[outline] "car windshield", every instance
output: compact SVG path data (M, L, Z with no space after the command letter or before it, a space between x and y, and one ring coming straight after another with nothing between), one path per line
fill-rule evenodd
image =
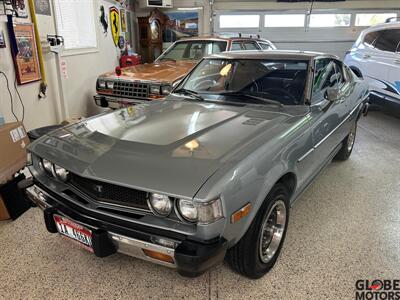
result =
M296 105L303 104L304 93L306 84L308 65L308 60L280 60L250 59L205 59L197 66L177 89L176 91L189 91L205 98L221 101L262 104L274 102L283 105ZM218 95L218 98L212 95Z
M180 60L199 60L208 55L222 52L226 50L227 45L227 41L208 41L195 40L191 41L184 41L175 43L172 47L162 54L158 60L171 60L175 61Z

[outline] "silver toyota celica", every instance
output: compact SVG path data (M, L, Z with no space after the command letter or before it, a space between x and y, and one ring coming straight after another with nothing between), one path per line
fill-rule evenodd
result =
M29 168L33 176L25 191L28 198L44 210L46 229L52 233L58 233L101 258L119 252L178 269L181 275L196 276L226 258L233 269L250 278L259 278L272 268L278 258L287 230L290 205L332 159L346 160L352 152L359 117L367 108L368 86L335 56L306 52L273 51L269 52L247 51L218 54L201 60L164 101L153 101L96 116L45 135L29 146Z

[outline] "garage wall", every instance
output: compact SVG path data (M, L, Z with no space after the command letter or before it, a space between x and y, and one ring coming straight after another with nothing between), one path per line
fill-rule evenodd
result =
M307 13L310 7L310 2L290 3L278 3L274 0L255 2L241 2L221 0L217 0L214 7L215 11L214 32L221 34L228 34L240 32L246 34L259 35L274 42L279 49L298 50L305 50L327 52L343 57L345 52L350 48L364 27L356 27L354 26L339 28L264 28L264 14L275 13ZM400 12L400 1L396 0L378 1L348 0L344 2L321 3L317 1L314 5L313 13L323 12L344 13L367 12ZM222 14L254 14L260 14L260 27L251 29L229 29L229 31L219 28L219 16Z
M28 130L34 128L49 124L53 124L57 121L56 110L57 97L56 86L49 84L47 98L39 100L38 96L40 82L36 82L20 86L17 85L25 107L25 117L24 124ZM7 45L7 48L0 48L0 70L6 74L10 82L10 87L14 102L15 112L20 120L22 117L22 107L17 99L17 94L14 87L15 74L7 30L6 17L4 16L0 16L0 31L4 32ZM10 103L10 98L6 86L6 82L3 76L0 74L0 114L5 117L6 122L14 122L15 119L11 112ZM54 76L54 58L52 54L47 54L44 56L46 67L46 71L49 77ZM30 22L30 18L28 19L17 19L18 22Z
M39 100L37 96L39 91L39 82L18 86L21 95L25 106L25 125L27 130L60 122L68 118L93 115L101 111L94 103L95 85L96 79L99 74L112 70L118 65L118 56L119 52L113 44L110 31L107 36L103 35L98 21L100 4L105 6L107 12L109 7L113 5L118 6L118 2L111 0L95 0L95 13L98 47L93 51L78 51L73 54L64 52L59 55L44 50L44 57L48 83L47 98ZM18 101L13 85L13 81L15 77L13 62L9 46L5 16L0 16L0 30L4 31L7 44L7 49L0 49L0 69L6 73L10 81L16 111L21 117L21 107ZM5 117L6 122L11 122L15 120L10 109L10 102L4 79L0 74L0 114ZM39 30L42 42L46 40L47 34L56 34L56 28L53 16L47 16L37 15ZM66 65L67 77L61 76L59 64L62 60ZM30 18L26 19L14 19L18 22L31 22ZM131 16L136 19L134 12Z

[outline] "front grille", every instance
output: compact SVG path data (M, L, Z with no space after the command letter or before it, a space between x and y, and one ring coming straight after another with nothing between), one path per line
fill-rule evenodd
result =
M114 96L130 98L148 98L149 96L149 85L146 83L135 82L119 81L115 81L114 83L113 90L113 94Z
M137 190L103 182L82 177L75 174L71 174L70 179L70 184L85 194L89 196L95 200L105 202L117 204L142 209L149 210L147 203L147 192Z

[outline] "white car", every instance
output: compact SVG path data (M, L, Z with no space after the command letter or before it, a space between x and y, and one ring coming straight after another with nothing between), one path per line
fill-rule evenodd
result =
M357 76L362 77L368 81L370 85L372 103L382 104L386 106L395 107L400 109L400 22L393 22L373 26L363 31L350 51L348 51L345 57L345 62L354 72Z

